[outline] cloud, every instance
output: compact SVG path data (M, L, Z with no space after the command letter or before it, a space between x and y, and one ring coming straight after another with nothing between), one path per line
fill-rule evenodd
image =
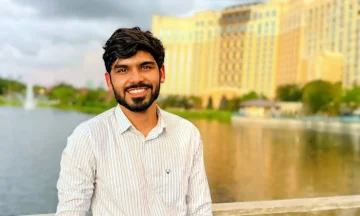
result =
M47 85L54 85L64 81L65 79L69 83L76 86L85 86L86 80L93 80L96 86L102 85L104 88L104 78L105 68L102 59L102 51L101 44L97 42L90 42L87 46L83 48L81 53L77 53L82 57L78 57L75 59L82 59L79 61L73 61L69 67L66 63L63 64L68 66L59 67L55 67L50 74L48 70L44 69L37 70L37 71L32 73L32 79L36 82L40 84ZM54 79L53 73L58 74Z
M0 29L4 29L0 34L0 76L10 74L14 77L20 76L24 78L31 76L40 83L52 83L62 80L78 86L83 85L87 79L92 79L102 83L104 70L102 59L102 47L110 35L118 28L139 26L143 29L151 30L151 18L153 14L173 16L178 16L191 13L198 10L217 9L245 1L233 0L184 0L180 1L158 0L133 0L129 1L117 0L36 0L3 0L0 9Z
M1 1L0 14L0 18L2 19L2 23L4 20L5 22L9 19L19 18L20 17L25 18L31 16L36 15L36 9L33 8L29 6L23 5L19 5L14 2L10 0L3 0Z
M154 0L150 1L144 0L133 0L129 1L115 0L105 0L101 1L95 0L75 0L77 1L69 0L49 0L45 1L41 0L14 0L16 3L24 5L37 11L39 16L44 18L61 19L99 20L123 23L125 20L125 23L130 24L128 21L131 20L132 25L138 25L144 28L150 28L151 20L151 15L154 13L163 14L167 14L167 15L176 13L179 14L184 13L192 9L194 4L192 0L183 0L181 3L173 1L163 0Z

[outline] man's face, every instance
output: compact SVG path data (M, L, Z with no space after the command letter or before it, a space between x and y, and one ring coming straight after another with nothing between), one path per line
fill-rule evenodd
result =
M112 66L111 74L106 73L105 76L109 90L112 90L118 103L133 112L142 112L148 109L158 97L160 90L160 83L164 82L165 77L164 66L159 70L158 66L155 61L155 60L151 54L145 51L138 51L136 55L126 59L117 59Z

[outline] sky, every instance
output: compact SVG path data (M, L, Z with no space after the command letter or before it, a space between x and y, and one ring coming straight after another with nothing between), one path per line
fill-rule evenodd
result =
M104 77L105 69L102 57L103 52L102 48L106 41L116 29L123 27L131 27L138 26L145 30L151 30L151 18L152 14L171 16L188 16L197 11L212 9L218 10L231 5L250 2L254 0L183 0L179 1L161 0L133 0L129 1L119 0L0 0L0 77L17 79L23 82L33 82L40 85L51 86L64 81L77 87L84 87L87 81L91 79L95 87L105 85Z

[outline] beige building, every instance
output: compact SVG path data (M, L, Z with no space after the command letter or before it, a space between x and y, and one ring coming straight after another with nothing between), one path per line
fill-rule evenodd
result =
M332 75L336 77L340 76L344 87L350 87L355 83L359 83L359 69L360 57L359 53L360 41L360 0L306 0L307 5L304 12L305 25L304 34L304 50L303 57L307 64L305 70L308 72L306 77L307 81L324 78L322 74ZM320 64L331 64L336 66L334 68L324 67L331 71L324 71L320 74L319 65ZM320 63L318 58L321 58Z
M284 5L281 17L278 76L277 77L277 85L292 84L296 83L302 85L313 80L321 79L333 82L342 82L344 87L350 87L355 83L359 83L359 64L360 62L359 49L355 47L360 47L360 18L359 20L360 0L288 0Z
M190 94L191 89L190 88L192 80L191 74L193 62L193 43L195 35L193 31L194 27L194 24L190 18L183 18L167 17L153 16L152 24L152 33L162 41L165 48L165 62L164 62L166 74L166 81L162 87L162 93L167 94L186 95Z
M302 59L303 54L303 50L304 30L305 21L303 13L306 4L304 0L292 0L291 3L287 2L282 2L282 12L280 16L280 20L279 41L278 62L277 69L276 86L279 86L289 84L299 83L303 84L305 80L306 73L305 75L303 68L305 64Z
M246 92L253 91L264 95L269 98L274 98L276 89L276 80L278 59L279 41L279 36L280 16L282 9L282 3L278 1L273 1L266 4L255 5L251 9L251 18L246 27L243 63L243 73L241 83L243 88Z
M220 33L219 42L221 51L218 55L220 62L217 69L217 86L215 86L206 93L208 93L205 98L213 97L216 108L218 107L223 99L230 99L241 96L242 94L246 93L242 81L244 71L243 68L245 63L244 58L246 39L247 24L251 18L251 9L254 4L248 4L246 5L240 5L227 8L222 11L218 23L220 27Z
M217 46L218 42L219 29L216 24L220 13L212 11L198 12L193 17L181 18L171 17L153 16L152 25L152 31L154 35L160 38L164 45L165 49L165 70L169 72L166 75L166 80L162 88L162 93L166 95L190 95L201 96L207 88L218 85L216 77L218 60L217 55L219 51Z
M166 49L165 67L168 72L165 84L162 89L162 94L191 95L202 96L204 108L211 98L215 107L219 107L222 99L229 99L240 96L251 91L264 95L271 99L275 97L276 89L279 85L292 84L304 84L317 78L334 82L342 81L344 87L350 87L355 83L360 84L360 48L360 0L271 0L266 3L235 5L217 12L213 11L197 12L193 16L182 18L158 16L153 16L152 29L153 33L163 41Z

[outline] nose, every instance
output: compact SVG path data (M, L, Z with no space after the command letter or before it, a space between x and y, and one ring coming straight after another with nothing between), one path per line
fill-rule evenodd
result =
M130 81L132 83L138 83L144 80L144 79L140 71L136 69L134 69L131 74Z

